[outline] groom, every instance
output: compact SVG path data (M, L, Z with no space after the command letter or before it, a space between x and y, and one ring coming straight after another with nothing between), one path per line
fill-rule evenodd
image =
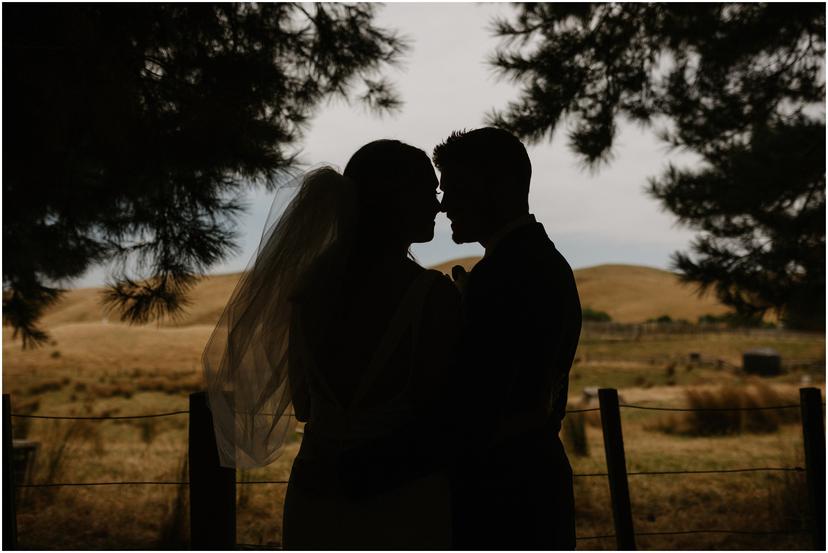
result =
M469 274L455 266L455 278L463 291L464 323L462 344L453 389L457 450L452 472L452 503L454 547L458 549L575 549L574 510L571 467L558 436L567 401L568 374L575 354L581 326L581 309L572 270L527 207L531 165L523 143L506 131L492 127L454 133L434 150L434 163L441 172L442 210L448 214L455 243L480 242L486 253Z

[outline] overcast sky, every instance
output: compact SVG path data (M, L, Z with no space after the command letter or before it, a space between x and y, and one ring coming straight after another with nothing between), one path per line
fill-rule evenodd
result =
M485 114L517 98L517 87L497 79L485 61L499 43L489 30L493 16L514 12L509 4L388 4L379 10L378 25L395 28L411 40L412 48L401 67L389 73L405 103L400 113L379 118L358 105L349 106L339 102L321 107L304 139L302 159L309 164L331 163L343 169L350 155L363 144L381 138L396 138L430 152L453 130L483 126ZM565 132L557 132L553 140L528 148L533 168L529 207L574 269L608 263L623 263L668 268L670 253L687 247L693 232L675 226L673 215L661 211L659 204L642 192L648 177L660 174L669 160L692 164L692 156L670 153L651 131L621 123L612 162L594 174L584 170L566 144ZM256 248L272 199L272 193L256 192L248 196L249 211L238 223L243 252L212 270L221 273L243 270ZM420 262L427 266L458 257L483 254L480 245L453 244L447 219L440 213L433 242L415 245L412 251ZM77 287L101 285L105 272L98 268L76 283Z

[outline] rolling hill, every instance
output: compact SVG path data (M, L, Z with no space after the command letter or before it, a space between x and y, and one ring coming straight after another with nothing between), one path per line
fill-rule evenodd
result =
M608 264L576 270L575 275L583 307L608 312L614 321L633 323L668 314L672 319L684 319L695 322L701 314L722 314L728 310L711 295L697 297L692 286L683 285L674 273L650 267ZM212 325L216 322L241 275L237 273L207 277L194 287L190 297L191 301L186 313L178 321L165 321L162 326ZM82 322L117 322L117 315L105 313L100 301L100 288L73 289L44 316L43 323L47 328ZM452 266L460 264L469 271L480 258L468 257L440 263L433 267L449 275Z

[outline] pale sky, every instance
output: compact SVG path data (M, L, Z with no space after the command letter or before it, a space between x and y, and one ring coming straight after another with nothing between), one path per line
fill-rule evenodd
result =
M485 61L499 43L489 29L494 15L514 13L510 4L419 4L397 3L380 8L377 24L396 29L411 40L411 49L400 68L388 72L405 104L400 112L379 118L358 104L349 106L340 101L321 107L302 143L302 160L308 164L331 163L343 169L350 155L367 142L382 138L396 138L429 152L453 130L483 127L485 114L517 98L518 87L498 79ZM593 173L584 170L566 143L566 133L560 128L552 141L527 148L533 167L529 207L574 269L608 263L638 264L668 269L670 253L687 248L694 232L678 227L672 214L661 211L658 203L643 192L648 177L659 175L669 160L683 164L696 162L689 154L670 153L652 132L621 123L612 162ZM213 269L214 273L242 271L254 253L274 194L258 191L248 195L249 212L239 220L239 240L244 252ZM444 213L438 215L434 241L412 247L413 254L425 266L468 255L482 255L483 249L477 244L454 245ZM73 285L96 286L103 284L105 270L94 269Z

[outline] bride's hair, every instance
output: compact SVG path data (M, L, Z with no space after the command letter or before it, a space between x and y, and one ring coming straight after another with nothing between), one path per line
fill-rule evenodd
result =
M399 216L390 209L393 204L392 200L403 192L402 187L416 168L432 164L425 151L397 140L381 139L369 143L363 146L352 155L345 168L343 174L356 184L359 235L361 239L369 238L375 240L392 237L386 233L393 232L393 223Z

